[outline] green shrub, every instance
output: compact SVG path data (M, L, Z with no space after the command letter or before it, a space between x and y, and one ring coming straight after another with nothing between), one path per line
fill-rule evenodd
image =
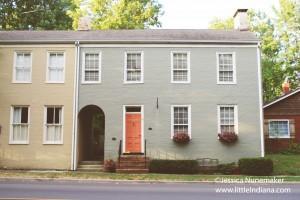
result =
M239 169L237 165L235 165L237 164L233 162L231 163L223 164L219 164L217 168L217 171L220 173L228 175L233 174L239 174Z
M240 159L238 163L240 171L241 174L250 175L262 176L271 175L273 171L273 162L271 159L261 158L242 158L244 159Z
M195 160L151 160L150 163L149 167L149 171L152 173L157 173L176 174L194 174L198 173L198 162Z
M287 150L284 150L279 153L283 154L300 154L300 144L298 143L292 142L289 146Z

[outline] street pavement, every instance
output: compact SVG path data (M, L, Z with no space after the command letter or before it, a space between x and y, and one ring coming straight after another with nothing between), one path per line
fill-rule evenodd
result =
M100 200L182 200L237 200L254 200L258 199L267 200L300 200L300 184L239 184L205 183L164 183L146 182L102 181L89 181L84 180L80 181L44 180L14 180L2 179L0 182L0 199L78 199L87 200L91 199ZM281 188L276 193L274 191L276 188ZM229 188L234 189L229 193L228 194ZM285 193L277 193L279 191L285 191ZM251 189L256 192L248 192Z

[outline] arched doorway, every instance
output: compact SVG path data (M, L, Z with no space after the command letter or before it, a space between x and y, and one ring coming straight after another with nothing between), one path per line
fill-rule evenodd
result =
M104 150L105 128L105 115L102 109L97 106L93 105L88 105L81 109L78 116L78 128L79 132L78 149L78 155L79 161L103 161L104 157Z

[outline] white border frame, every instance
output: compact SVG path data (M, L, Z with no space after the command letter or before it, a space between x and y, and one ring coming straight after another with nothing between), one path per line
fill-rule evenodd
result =
M237 84L237 80L236 76L237 78L236 65L236 53L234 52L216 52L216 56L217 72L217 84L224 85L232 85ZM222 54L232 54L233 70L233 81L231 82L219 81L219 55L221 55Z
M234 107L234 123L235 129L234 127L235 134L239 135L237 134L239 134L238 120L239 122L238 117L238 105L234 104L219 104L221 105L217 105L217 116L218 128L217 126L218 133L221 133L220 122L221 118L220 120L220 108L223 107Z
M47 56L46 73L46 83L53 84L61 84L65 83L65 79L66 63L66 52L63 50L54 51L56 50L50 50L48 51L47 52ZM49 81L49 67L50 55L51 53L55 53L57 54L62 53L64 58L62 59L64 59L63 64L63 80L61 81Z
M56 145L59 144L57 145L61 145L63 144L64 128L64 106L60 105L45 105L44 108L44 113L43 130L43 145L54 145L52 144ZM47 128L46 130L47 118L47 108L49 107L56 107L54 108L60 107L62 109L61 118L62 127L61 130L61 139L60 141L56 141L52 142L46 141L46 134Z
M123 84L143 84L144 82L144 52L142 51L125 51L124 54L124 59L123 76ZM137 54L141 54L141 80L139 81L127 81L127 54L131 54L129 53Z
M125 148L126 142L126 107L140 107L141 109L141 140L141 153L143 153L145 152L144 141L144 105L123 105L123 128L122 147L122 155L123 153L127 153L126 150L126 146Z
M268 119L268 138L274 139L278 138L279 139L289 139L291 138L290 129L290 120L288 119ZM283 122L281 121L286 122L288 123L288 136L286 137L270 137L270 122L279 122L277 121Z
M188 109L188 134L190 137L191 140L192 138L192 125L191 118L192 120L191 113L191 106L189 103L188 105L184 104L179 104L175 105L171 105L171 139L173 139L174 135L174 107L187 107Z
M29 144L30 128L31 123L30 118L30 106L28 105L11 105L10 110L10 128L9 135L10 133L9 138L9 144L18 145L18 144L23 145L27 145ZM12 137L13 133L13 115L14 107L27 107L28 109L28 131L27 140L25 141L13 141Z
M32 75L33 59L33 54L31 50L16 50L15 52L14 50L13 66L13 71L12 75L13 75L12 79L12 83L21 84L31 84L32 82ZM17 55L18 53L22 53L24 54L29 53L30 55L30 80L28 81L20 81L16 80L16 61Z
M190 53L191 55L190 51L171 51L171 83L178 83L187 84L191 83L191 75L190 58ZM188 72L187 81L174 81L173 78L174 65L173 60L174 53L188 54L187 55L187 68Z
M85 51L87 52L83 52L82 56L81 71L81 84L100 84L102 81L102 52L100 51L92 52L94 51ZM98 54L99 64L98 68L99 72L99 80L97 81L85 81L85 55L88 54Z

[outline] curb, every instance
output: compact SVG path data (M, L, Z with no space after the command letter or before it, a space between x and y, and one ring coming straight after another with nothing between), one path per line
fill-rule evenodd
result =
M187 184L199 183L220 184L270 184L274 185L295 184L300 184L300 182L295 181L291 181L280 183L225 183L213 181L178 181L158 180L135 180L109 179L84 179L54 178L31 178L25 177L27 178L11 177L0 177L0 182L9 181L25 181L38 182L45 181L66 182L74 182L81 183L79 182L94 183L117 183L115 184L122 183L129 183L133 184L135 183L152 184L159 183L174 184L178 184L182 183Z

